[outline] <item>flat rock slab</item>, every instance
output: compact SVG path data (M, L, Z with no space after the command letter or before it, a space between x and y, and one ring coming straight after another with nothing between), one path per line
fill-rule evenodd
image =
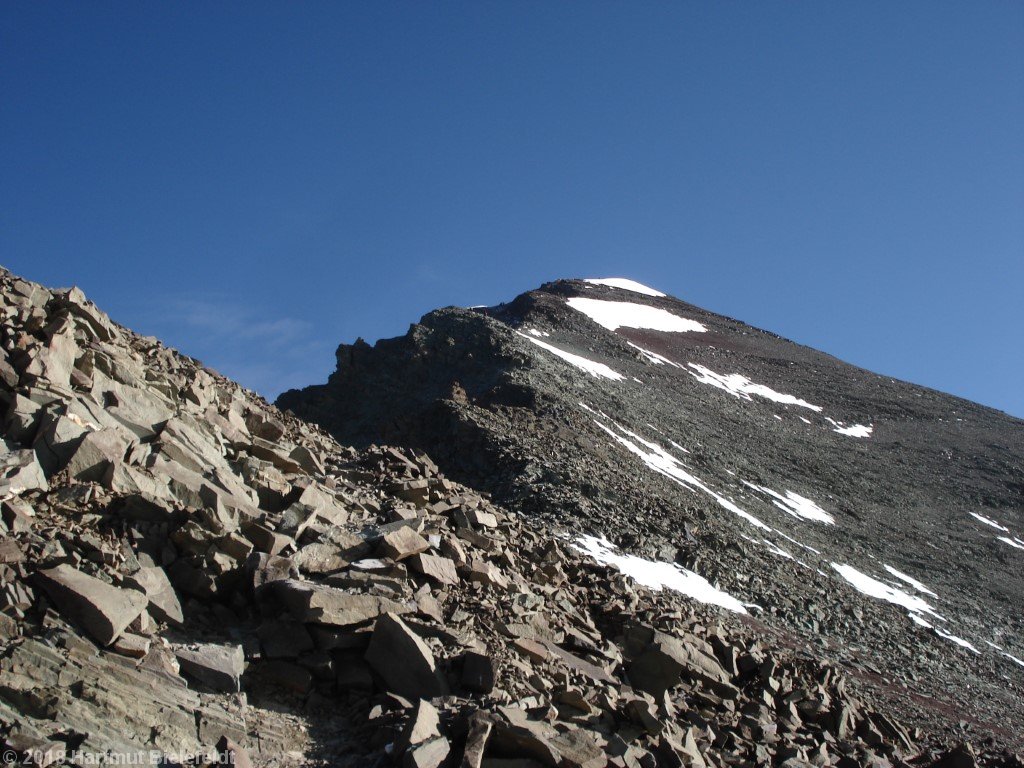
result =
M449 558L425 553L421 553L413 557L410 562L416 571L442 584L453 585L458 585L460 580L455 563Z
M364 594L353 594L340 589L289 579L273 582L275 593L297 620L336 626L350 626L372 620L386 613L401 614L408 613L411 609L390 599Z
M241 690L241 677L244 671L244 655L241 645L195 644L173 648L180 666L181 672L215 690L229 692L237 692Z
M425 552L430 548L429 542L409 527L405 526L384 535L380 548L382 554L397 561Z
M82 626L92 637L105 646L113 642L142 612L148 604L147 595L132 589L120 589L74 568L68 564L37 572L38 583L56 604L61 614Z
M43 468L38 459L36 452L32 450L18 450L0 455L0 496L16 496L28 490L40 489L47 490L49 486Z

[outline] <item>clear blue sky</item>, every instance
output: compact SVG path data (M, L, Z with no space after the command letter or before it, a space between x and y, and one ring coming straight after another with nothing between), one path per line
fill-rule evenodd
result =
M0 263L35 280L58 285L76 283L119 321L171 344L268 395L326 377L337 342L397 335L432 307L497 303L559 276L626 276L886 374L949 391L1024 417L1024 2L513 2L284 3L7 2L0 6Z

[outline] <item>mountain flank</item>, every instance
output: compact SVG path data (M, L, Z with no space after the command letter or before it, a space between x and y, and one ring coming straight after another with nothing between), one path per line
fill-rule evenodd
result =
M404 337L338 347L338 369L325 384L283 394L277 403L356 445L384 439L429 451L446 474L493 494L496 501L579 535L601 536L639 556L689 567L752 608L751 614L794 635L794 642L817 647L932 702L938 718L948 717L948 703L980 719L992 733L1021 733L1024 581L1024 423L996 410L871 372L627 280L552 282L498 307L438 310L423 317Z

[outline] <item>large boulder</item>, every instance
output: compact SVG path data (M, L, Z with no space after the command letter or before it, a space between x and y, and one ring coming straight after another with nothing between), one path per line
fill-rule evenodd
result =
M236 692L241 691L241 678L245 667L243 651L241 645L222 645L206 643L175 647L174 652L182 673L217 691Z
M365 659L384 682L387 690L411 699L428 699L445 694L447 687L438 671L433 654L427 645L396 615L388 613L382 616L376 623Z
M42 467L39 462L36 453L32 450L17 450L0 454L0 497L16 496L28 490L40 489L47 490L49 486Z
M408 607L389 599L366 594L353 594L337 588L290 579L281 579L273 583L274 593L296 619L302 622L325 624L336 626L350 626L375 619L385 613L400 614L410 612Z
M121 589L65 564L37 573L37 582L56 605L61 614L82 626L91 636L104 646L111 644L146 608L148 601L146 595L133 589Z

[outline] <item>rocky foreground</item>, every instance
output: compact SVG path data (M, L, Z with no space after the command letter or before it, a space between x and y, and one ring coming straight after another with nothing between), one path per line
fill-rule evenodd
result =
M6 762L36 765L113 762L144 753L144 762L207 764L230 758L236 765L661 767L806 766L849 768L1023 766L1022 760L991 742L958 744L928 722L899 722L878 682L748 615L725 613L667 591L653 592L581 553L562 532L445 478L423 452L385 447L347 448L192 360L114 324L76 289L55 292L4 273L0 277L0 393L6 404L0 490L0 714Z

